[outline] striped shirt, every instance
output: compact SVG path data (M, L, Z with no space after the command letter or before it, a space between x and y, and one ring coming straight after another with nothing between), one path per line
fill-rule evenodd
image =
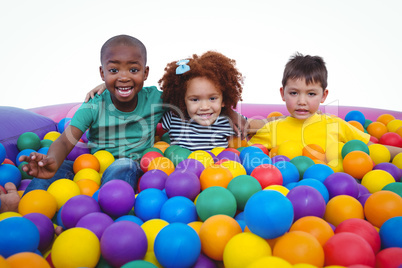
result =
M169 111L164 113L162 120L162 127L169 132L169 134L171 145L178 145L191 151L202 150L208 151L216 147L221 147L228 148L228 137L235 135L235 133L230 124L228 118L221 116L219 116L213 124L209 126L203 126L190 119L189 121L181 118Z

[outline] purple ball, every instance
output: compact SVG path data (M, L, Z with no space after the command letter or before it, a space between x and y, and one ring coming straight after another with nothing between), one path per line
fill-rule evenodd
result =
M192 268L216 268L217 266L214 261L206 256L202 253L201 253L198 258L197 261Z
M241 163L240 157L235 153L231 151L226 151L224 150L218 154L217 157L218 161L221 160L225 159L238 162Z
M98 238L100 240L105 229L109 226L114 222L112 218L106 214L101 212L94 212L84 216L77 222L76 227L80 227L85 228L93 232Z
M186 159L177 164L177 165L175 169L177 171L182 171L184 172L189 171L194 173L197 177L201 177L200 176L205 167L201 162L195 159Z
M166 181L165 186L165 190L168 198L175 196L183 196L189 198L190 200L194 200L201 190L200 180L194 173L186 171L175 171L169 175Z
M373 170L383 170L391 174L394 178L396 182L400 182L401 180L402 173L400 169L395 165L391 163L383 162L385 163L380 163L374 166Z
M134 190L131 185L127 182L119 179L115 179L106 183L100 188L98 196L98 202L102 210L107 214L112 217L119 217L126 214L133 208L135 201L135 195Z
M361 204L364 208L364 206L366 201L371 195L371 193L367 193L367 194L360 195L358 198L358 200Z
M358 184L354 178L350 175L346 173L342 172L338 172L330 175L325 179L324 184L327 188L329 193L329 197L330 199L336 196L341 195L348 195L353 197L357 199L359 195L359 188Z
M294 221L295 221L305 216L314 216L322 218L324 215L326 207L326 204L324 199L320 192L313 187L301 185L295 187L289 191L286 197L290 200L293 206L294 214Z
M48 217L43 214L39 213L30 213L23 216L24 218L28 219L35 224L39 232L39 236L40 236L38 248L41 252L47 249L51 244L53 240L55 232L54 227L52 222Z
M214 155L216 154L211 153L213 152L207 151L211 156L213 159L214 163L218 161L218 158Z
M78 221L84 216L90 213L95 212L101 212L99 205L96 200L89 196L85 195L78 195L71 198L62 206L61 211L61 219L64 226L67 229L75 227Z
M22 180L21 181L21 182L18 188L18 191L25 191L25 190L32 180L30 179L24 179Z
M102 257L110 264L114 267L119 267L131 261L143 259L147 251L148 243L145 233L139 225L130 221L120 221L112 224L108 227L105 230L100 241L101 251Z
M369 194L370 193L368 189L364 186L359 183L358 182L359 196L359 197L365 194Z
M273 157L272 156L272 160L271 158L273 164L280 161L285 161L289 162L290 160L287 156L281 155L277 155Z
M139 188L140 190L144 190L150 188L154 188L162 190L165 188L165 183L168 176L164 171L158 169L154 169L146 172L144 174L141 178L139 184Z
M67 156L67 160L75 161L75 159L79 156L83 154L90 154L90 151L86 143L80 142L78 142L72 150Z

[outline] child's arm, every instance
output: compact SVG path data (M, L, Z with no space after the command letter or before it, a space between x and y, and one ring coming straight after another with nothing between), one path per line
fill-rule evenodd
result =
M89 92L87 93L85 98L85 102L87 102L91 99L94 98L95 94L101 95L106 89L106 85L103 83L97 86Z
M255 119L249 118L248 121L249 128L248 131L249 134L254 134L266 124L271 121L286 118L286 116L279 116L275 117L271 117L263 119Z
M394 146L384 145L389 151L391 155L391 162L392 160L397 154L402 153L402 148L396 147ZM374 144L373 142L369 141L367 144L368 146Z
M28 156L21 156L18 160L22 162L25 161L29 163L23 166L23 171L32 176L43 179L48 179L52 178L67 156L71 151L74 147L83 134L83 132L77 128L69 125L66 129L51 145L47 154L48 155L44 155L36 152L32 153Z
M226 114L228 116L231 126L232 124L233 129L238 136L241 136L241 139L243 139L247 136L248 130L248 124L247 119L240 114L236 112L232 109L227 109Z

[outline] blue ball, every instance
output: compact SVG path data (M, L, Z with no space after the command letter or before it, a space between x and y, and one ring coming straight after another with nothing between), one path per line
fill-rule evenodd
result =
M57 213L56 217L56 221L57 225L61 226L65 231L67 229L64 225L61 218L61 212L63 207L62 205Z
M194 221L197 221L198 217L195 204L188 198L181 196L174 196L167 200L162 206L160 213L160 218L170 223L179 222L187 224Z
M281 193L274 190L264 190L254 194L247 202L244 211L245 221L251 232L265 239L272 239L281 236L287 232L293 223L294 215L293 206L290 200Z
M1 165L4 161L6 157L6 151L4 146L0 143L0 163Z
M280 171L282 175L283 179L283 185L286 185L293 182L298 182L300 177L300 176L299 172L297 168L293 163L286 161L279 161L274 163L274 166L278 168Z
M259 152L252 152L244 155L243 159L242 164L246 171L247 175L250 175L254 169L258 166L262 164L272 164L272 162L269 156L262 152L262 150L260 149L261 151Z
M160 213L162 206L168 199L167 194L162 191L158 189L154 188L149 188L140 192L137 196L134 208L135 213L141 220L146 221L152 219L160 219Z
M11 182L18 188L21 182L22 176L21 172L20 171L16 166L9 164L4 164L0 165L0 185L4 187L4 186L7 182Z
M380 229L379 233L381 240L382 249L394 247L402 248L402 216L398 216L396 217L391 218L384 222Z
M306 169L303 175L303 179L307 179L307 178L311 179L315 179L318 180L323 183L328 176L334 173L334 172L329 166L322 164L315 164Z
M16 159L15 164L16 162L16 166L19 166L21 162L20 160L19 162L19 157L23 155L25 156L29 156L32 152L36 152L35 150L31 149L25 149L21 151L20 151L17 156Z
M115 222L124 221L124 220L129 221L131 221L141 226L144 222L138 217L133 215L125 215L121 216L115 220Z
M49 149L49 147L44 147L40 148L37 152L42 154L47 155L47 153Z
M298 186L299 186L303 185L312 187L319 191L320 193L323 197L325 201L325 203L328 203L329 199L329 194L328 190L324 184L320 181L316 179L312 179L308 178L307 179L303 179L298 182L297 185Z
M71 120L72 119L67 117L62 119L61 119L58 124L57 128L60 133L64 132L66 126L68 126L65 124L69 124Z
M261 152L263 153L262 149L259 148L255 146L248 146L241 150L239 157L241 162L243 163L245 157L249 155L248 154L255 152Z
M154 249L155 255L158 261L162 266L167 268L186 267L192 267L196 262L201 252L201 242L199 236L193 228L183 223L171 223L160 230L155 239L154 244Z
M363 127L365 124L365 117L363 113L359 111L355 110L351 110L353 111L348 112L345 117L345 121L356 121L362 124Z
M38 229L34 223L28 219L21 217L12 217L4 219L0 222L1 237L0 242L0 254L5 258L17 253L24 252L35 252L38 247L40 239L40 235Z

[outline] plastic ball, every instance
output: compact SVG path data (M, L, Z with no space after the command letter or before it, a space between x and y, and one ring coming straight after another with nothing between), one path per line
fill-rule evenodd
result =
M148 166L148 170L158 169L163 171L168 175L170 175L175 169L175 167L172 161L165 157L158 157L151 160Z
M6 157L6 151L4 146L0 143L0 163L1 165L4 161Z
M282 175L283 183L283 185L286 185L290 183L299 181L300 177L300 176L299 172L297 168L293 163L286 161L279 161L274 163L274 166L278 168Z
M95 181L88 179L82 179L76 182L76 183L80 190L80 194L85 195L92 197L94 193L98 190L99 190L99 185Z
M27 252L21 252L13 255L7 258L6 262L3 266L1 262L0 261L0 266L6 268L32 267L49 268L51 267L47 260L38 254L37 253Z
M87 144L83 142L79 141L67 156L67 160L74 161L81 155L86 154L90 154L90 151Z
M393 115L389 114L381 114L381 115L377 117L376 121L381 122L385 125L386 125L391 121L395 119L395 117Z
M55 141L61 134L60 132L56 131L51 131L47 133L46 133L44 137L43 138L43 139L52 140L50 141Z
M147 251L148 243L144 230L136 223L129 221L120 221L112 224L104 230L100 243L101 250L103 258L110 264L115 267L119 267L130 261L143 259Z
M155 255L159 263L164 267L170 268L171 267L191 267L196 263L201 251L201 244L200 239L195 231L188 225L181 223L172 223L162 229L155 238L154 249Z
M98 239L94 233L84 228L71 228L61 233L56 239L53 244L51 254L51 260L55 267L95 267L99 260L101 252L100 249L100 244Z
M159 149L164 153L165 151L170 145L168 142L164 141L157 141L159 142L155 142L153 146L154 147L158 148Z
M104 213L100 212L93 212L85 215L80 218L77 222L75 226L77 227L81 227L89 230L93 232L98 238L100 240L105 229L109 226L114 223L113 219L111 217Z
M385 163L386 162L390 162L391 158L391 155L389 151L384 145L380 144L372 144L368 146L369 148L370 156L375 164Z
M331 237L324 246L325 260L325 266L334 265L349 266L357 264L367 265L370 267L375 267L375 255L369 243L360 236L356 234L347 232L340 232Z
M20 152L21 151L27 149L31 149L37 151L40 147L41 149L40 139L38 135L36 133L32 132L25 132L18 137L17 142L17 146Z
M296 231L302 231L310 234L314 236L322 246L325 244L328 239L334 235L334 232L329 223L322 219L322 218L314 216L306 216L299 219L293 223L289 231L289 232Z
M63 206L61 210L61 219L65 228L69 229L75 227L77 222L84 216L90 213L97 212L101 211L99 206L97 202L91 197L84 195L77 195L68 200Z
M276 241L273 251L273 256L279 257L284 259L292 264L305 263L314 265L318 267L322 267L324 263L324 252L323 248L316 238L312 235L308 233L301 231L292 231L285 234Z
M264 256L266 257L259 258L256 260L251 262L247 267L248 268L254 268L267 267L286 268L291 268L295 267L285 260L281 258L273 256ZM311 268L317 267L312 265L311 264ZM302 264L305 265L309 265L307 264Z
M93 181L99 185L101 184L101 175L95 170L91 168L86 168L79 170L75 175L73 179L74 182L77 182L84 179L88 179Z
M22 156L29 156L31 153L36 152L35 150L31 149L25 149L21 151L17 154L15 161L16 166L19 166L21 163L22 162L18 159Z
M356 128L361 131L364 132L364 128L362 124L359 122L354 120L350 120L349 122L348 120L348 123Z
M127 182L119 179L115 179L106 183L100 188L98 198L98 202L102 210L107 214L112 217L119 217L126 214L133 208L135 201L135 195L134 190L131 185Z
M132 215L124 215L119 217L114 221L116 222L125 220L134 222L135 223L136 223L141 226L144 222L144 221L139 218L139 217Z
M373 170L383 170L387 172L392 175L396 182L400 182L401 180L402 174L402 170L400 169L395 165L391 163L381 163L374 166Z
M50 146L53 142L52 140L42 139L41 142L41 148L45 147L49 148Z
M300 186L304 185L305 186L309 186L315 189L321 194L324 199L324 200L326 204L329 200L329 194L328 190L324 184L320 181L315 179L304 179L300 181L299 181L296 186Z
M233 179L233 175L232 174L229 170L228 168L218 165L211 165L203 170L200 176L199 181L200 179L201 189L203 190L209 187L216 186L220 186L226 188L231 180Z
M28 219L35 224L39 232L39 236L40 236L38 248L41 252L47 249L51 244L53 240L55 232L54 227L52 222L49 218L42 214L38 213L30 213L23 216L23 217Z
M358 184L354 178L350 175L346 173L340 172L339 172L329 175L324 182L329 194L329 198L331 199L336 196L343 195L348 195L355 198L358 198L359 194L359 188Z
M139 218L145 222L146 221L151 219L160 218L160 212L163 204L167 201L168 197L165 193L158 189L153 188L149 188L142 191L137 195L136 200L134 207L134 211Z
M201 241L201 245L202 251L205 255L215 260L219 261L223 260L223 253L226 245L231 238L237 234L241 233L242 229L235 219L226 215L214 215L205 220L201 227L199 231L199 236Z
M276 166L269 164L262 164L254 169L252 173L250 175L255 178L257 179L257 180L260 184L262 188L264 188L270 185L283 185L283 180L282 175L280 171Z
M390 248L387 248L380 251L376 256L376 267L380 268L397 267L402 263L402 248L399 248L394 247Z
M242 175L246 175L247 173L244 167L238 162L230 160L228 160L221 163L219 164L222 166L227 168L231 173L233 177L233 178Z
M65 129L66 125L67 127L69 123L70 123L72 118L67 117L63 118L58 122L57 127L58 132L63 133Z
M369 154L369 149L367 145L363 142L359 140L351 140L347 142L346 142L342 148L341 154L343 159L349 153L353 151L361 151L367 153L365 154Z
M387 172L383 170L372 170L365 174L361 181L361 184L366 187L369 191L371 193L373 193L381 190L387 185L391 183L395 182L395 180L392 175Z
M57 210L59 210L65 203L68 200L74 196L76 196L80 194L80 189L78 185L73 181L68 179L60 179L55 181L48 187L47 192L51 194L55 199L57 203Z
M32 190L23 196L20 201L18 207L18 211L21 215L25 215L29 213L33 213L35 212L40 213L46 215L50 219L52 219L56 212L57 208L57 203L55 198L48 192L44 190Z
M294 214L294 220L297 220L303 217L308 216L312 216L323 217L325 212L326 207L326 203L323 197L318 190L312 187L308 186L301 185L294 188L290 190L286 197L290 200L293 206Z
M332 160L342 158L342 149L344 145L344 143L342 142L333 142L328 145L327 144L326 153L326 161L329 162Z
M345 121L352 121L350 120L356 121L363 125L365 124L365 119L366 121L364 114L362 112L355 110L351 110L353 111L349 111L345 116Z
M155 170L151 170L144 173L139 182L139 188L141 191L150 188L155 188L161 190L165 189L165 183L168 176L166 173L158 169L153 169Z
M160 213L160 218L170 223L179 222L186 224L197 220L198 217L195 205L191 200L185 197L181 196L174 196L169 199L162 205Z
M375 137L378 139L380 139L382 135L388 132L386 125L381 122L373 122L367 126L367 131L370 135Z
M142 157L140 161L140 165L141 169L144 173L148 171L148 167L151 161L156 158L160 157L164 157L163 156L162 152L154 151L150 151L146 153L142 156Z
M7 182L11 182L16 185L17 188L20 185L22 177L20 170L16 166L9 164L1 164L0 167L0 185L4 187L4 186Z
M320 182L324 182L329 175L334 174L334 172L329 166L322 164L315 164L306 169L303 175L303 178L306 179L306 178L315 179L319 180Z
M389 132L396 132L397 129L402 126L402 120L398 119L394 119L394 120L389 121L387 125L387 128Z
M288 140L279 145L278 150L278 154L280 155L284 155L292 159L298 156L302 156L302 151L303 147L301 143L296 141Z
M325 161L326 156L325 153L324 149L320 146L316 144L309 144L305 146L304 146L302 150L302 155L310 158L313 160L317 159L323 161Z
M169 224L168 222L162 219L152 219L145 222L141 225L141 227L144 231L147 238L148 244L147 250L148 252L152 251L153 253L154 249L154 245L155 239L157 235L160 231L162 229Z
M393 192L397 194L402 197L402 183L400 182L395 182L388 184L385 186L384 186L382 190L392 191Z
M231 136L228 141L229 144L228 145L229 148L237 148L235 149L243 148L247 146L247 141L246 139L242 139L239 137L235 136Z
M352 218L353 219L348 219L344 221L337 226L335 230L335 234L343 232L348 232L356 234L360 236L367 241L373 250L374 253L377 254L381 248L381 241L379 233L373 225L364 219L360 219Z
M198 177L200 177L201 174L205 169L204 165L199 161L195 159L184 159L184 160L177 164L175 170L178 171L188 172L186 171L192 172Z
M237 204L237 209L240 210L244 210L244 208L249 198L254 194L262 190L262 188L260 184L254 177L247 175L241 175L232 179L227 186L227 188L234 196L236 200Z
M217 159L220 160L229 160L233 161L240 162L240 158L239 158L238 154L235 153L231 151L223 150L222 152L217 155Z
M98 159L100 166L99 173L101 174L105 173L104 172L115 160L114 156L109 152L105 150L100 150L96 152L92 155L94 156Z
M335 226L337 226L342 222L347 219L353 218L364 219L363 207L359 201L352 197L347 195L338 195L329 200L327 204L326 210L324 215L324 219L328 222Z
M198 150L193 152L187 157L190 159L195 159L201 162L204 166L206 168L211 165L215 163L214 162L213 158L208 152L200 150Z
M396 165L399 169L402 169L402 153L399 153L393 158L392 163L392 164Z
M180 147L181 148L179 148L175 150L171 153L169 158L173 163L176 166L181 162L186 159L187 159L191 152L189 149ZM191 159L193 159L192 157Z
M21 252L34 252L37 248L39 244L40 240L40 235L38 230L34 223L28 219L21 217L11 217L1 220L0 223L1 236L0 243L0 255L6 258L14 254Z
M227 189L222 187L217 186L213 186L206 189L200 193L197 199L196 204L196 208L199 218L203 221L214 215L220 214L225 215L232 217L236 214L237 206L236 200L233 194Z
M383 134L379 140L379 142L380 144L392 146L402 148L402 137L397 134L397 133L392 132L388 132L384 134Z
M165 188L166 194L169 198L176 196L183 196L188 198L194 200L200 192L201 188L200 181L196 175L192 172L180 171L175 171L170 174L166 180L165 184Z
M343 166L344 172L352 176L357 179L362 179L365 174L373 169L373 162L369 155L366 153L362 151L352 151L346 155L343 161Z
M255 168L260 165L265 164L272 164L272 161L269 156L262 152L253 152L246 155L245 155L243 159L242 164L246 171L247 175L250 175Z
M294 217L293 206L290 200L277 191L269 190L265 190L256 193L252 196L250 198L246 204L244 211L246 224L251 231L252 232L266 239L272 239L280 236L287 232L293 222ZM260 205L264 203L264 207ZM268 222L271 224L266 224Z
M82 154L76 158L73 164L73 169L75 174L76 174L81 170L86 168L90 168L99 172L100 168L100 164L98 158L91 154Z
M223 252L223 262L225 267L231 268L235 268L250 267L246 265L253 263L256 260L264 257L268 257L272 255L272 251L270 245L262 238L252 233L248 232L240 233L236 234L227 242Z
M394 217L402 216L402 197L395 193L390 191L379 191L372 194L367 199L364 206L364 211L366 219L372 224L379 228L383 225L382 224L391 218Z

